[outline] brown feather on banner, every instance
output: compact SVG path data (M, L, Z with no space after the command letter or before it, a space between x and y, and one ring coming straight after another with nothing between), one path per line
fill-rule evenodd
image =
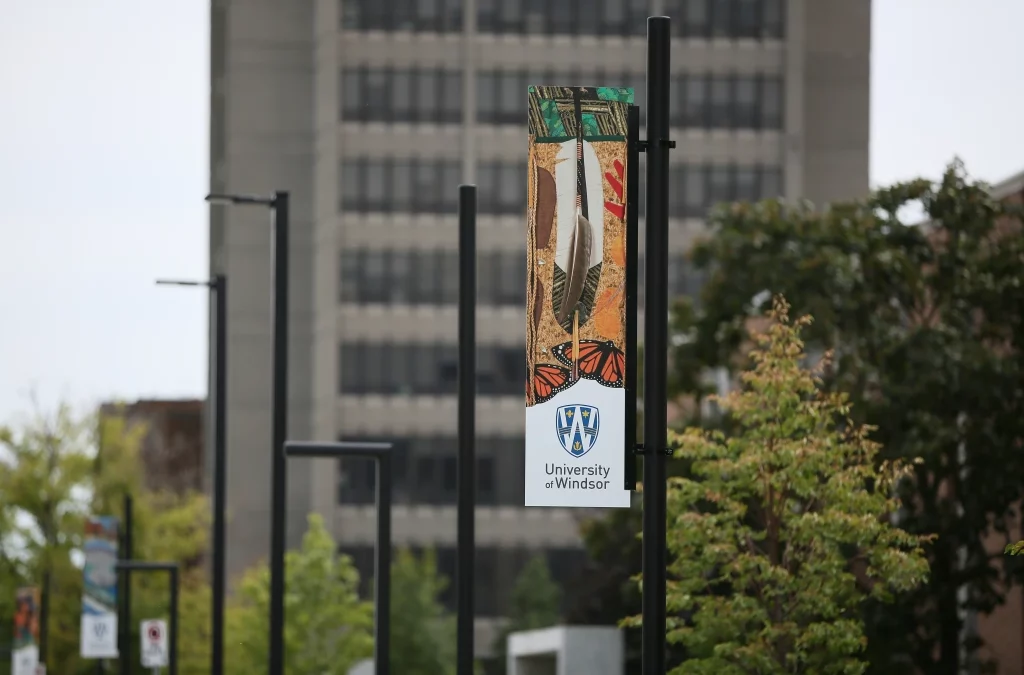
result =
M544 249L548 246L554 221L557 200L555 179L547 169L537 168L536 200L536 245L538 249Z

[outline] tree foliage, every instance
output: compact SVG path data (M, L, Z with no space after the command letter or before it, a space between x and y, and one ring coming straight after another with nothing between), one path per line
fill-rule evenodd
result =
M29 418L0 429L0 463L0 495L3 550L0 559L0 593L13 597L12 583L38 586L50 597L46 657L48 671L71 674L92 671L92 665L78 658L82 584L80 557L85 519L89 514L122 516L122 495L134 495L134 520L135 558L147 560L172 560L183 564L180 633L180 672L185 675L207 672L209 598L202 570L196 563L206 544L208 510L205 499L195 494L175 495L150 493L143 489L138 447L146 428L140 425L128 430L118 414L100 421L95 414L78 414L69 405L61 405L50 414L37 409ZM168 594L166 575L133 575L132 639L133 659L138 659L138 620L167 616Z
M2 564L10 573L3 578L21 584L49 588L49 613L47 648L51 671L73 673L78 667L78 622L83 574L74 561L75 553L80 549L85 517L89 511L88 494L93 471L94 435L88 417L77 415L68 405L61 405L51 414L37 409L17 424L0 428L0 463L0 502L5 512ZM6 598L13 598L14 587L0 588Z
M735 373L746 366L744 355L764 299L783 293L797 313L815 316L805 335L812 353L834 350L835 359L824 386L849 394L856 420L873 425L872 440L882 444L884 459L922 457L905 487L901 524L912 533L938 536L927 548L932 572L926 585L898 597L895 605L868 610L872 664L876 672L904 673L913 666L925 673L950 673L977 651L978 641L963 640L961 612L989 613L1004 600L1007 587L1018 580L1019 566L988 544L991 539L1016 540L1013 522L1024 491L1024 388L1024 246L1017 212L992 198L986 185L971 181L959 163L952 164L937 185L922 179L878 190L867 199L821 210L772 202L724 207L713 213L709 238L694 249L694 261L710 275L698 309L678 313L673 364L682 393L693 394L694 382L681 376L721 367ZM904 223L904 213L918 205L928 222L917 225Z
M98 421L99 439L93 481L92 513L113 514L123 518L124 495L132 495L132 556L138 560L178 562L179 566L179 672L183 675L201 675L208 672L210 661L210 593L206 569L202 562L209 543L210 507L206 496L192 491L180 493L146 490L140 454L141 444L147 430L143 423L128 424L125 417L117 412L103 415ZM165 573L131 573L132 603L130 629L130 660L138 662L139 629L141 620L169 617L169 576Z
M772 324L753 352L753 367L741 375L742 386L720 401L737 425L732 434L693 428L678 436L679 455L690 462L692 476L672 478L669 485L668 544L673 555L667 601L672 617L668 639L686 646L689 658L671 672L678 674L757 675L812 673L862 674L866 669L862 605L868 597L891 601L893 592L915 588L927 575L927 562L921 550L922 539L895 526L888 517L901 507L893 488L906 469L895 463L878 462L879 446L867 439L869 429L853 422L846 395L822 391L818 377L801 363L806 359L799 331L811 323L807 317L790 324L787 305L779 298L771 311Z
M456 665L456 619L447 611L439 598L450 582L438 572L435 553L428 549L418 556L406 549L400 549L392 565L392 597L391 606L392 650L391 656L393 672L414 675L454 675Z
M336 554L336 546L319 515L310 515L301 550L286 553L285 594L285 670L296 675L347 675L349 669L359 661L372 655L372 644L373 606L359 598L359 575L350 559ZM225 668L228 673L246 675L267 671L269 624L269 569L265 563L251 568L241 581L227 614Z
M545 628L557 625L561 620L562 591L552 577L545 558L540 554L529 560L520 573L512 590L511 605L507 622L499 632L495 640L493 650L495 657L495 674L502 675L507 672L507 643L509 635L516 632Z

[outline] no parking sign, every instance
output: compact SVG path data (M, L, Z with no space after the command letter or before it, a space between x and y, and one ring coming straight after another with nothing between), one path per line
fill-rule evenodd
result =
M142 643L141 656L142 666L148 668L159 668L168 666L168 637L166 621L160 620L146 620L141 623L141 639Z

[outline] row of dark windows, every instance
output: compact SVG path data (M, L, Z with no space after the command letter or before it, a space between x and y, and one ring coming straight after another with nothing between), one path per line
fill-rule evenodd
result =
M456 435L446 436L387 437L346 437L341 440L365 442L383 441L392 443L392 479L393 503L400 504L453 505L457 502L457 459L458 441ZM524 497L522 466L525 439L522 435L481 437L476 439L476 481L477 503L481 505L522 505ZM376 503L376 465L374 461L354 458L339 461L338 504L367 505Z
M649 0L483 0L477 0L477 31L483 33L541 35L646 36L646 21L652 9ZM781 38L784 34L784 0L667 0L663 12L673 18L673 34L680 37L737 38ZM341 0L342 28L350 30L437 32L462 32L462 0Z
M539 555L544 556L553 580L564 590L561 610L565 611L572 601L572 590L575 586L574 581L585 567L587 558L584 548L562 547L537 550L520 547L477 546L474 555L474 614L478 617L494 617L507 616L511 608L511 593L522 570L530 560ZM371 598L374 567L374 547L367 545L350 546L342 543L338 548L338 552L351 558L360 575L361 591L364 597ZM447 579L448 583L439 598L448 611L455 611L456 550L454 546L433 547L439 575ZM393 546L393 559L400 548L408 548L417 556L422 555L422 548Z
M457 161L374 158L344 160L341 169L341 210L357 213L416 213L453 214L457 212L458 187L461 175L461 166ZM673 165L670 170L669 216L675 218L703 218L710 208L721 202L744 201L778 198L783 194L782 172L778 166L717 164L699 165ZM477 213L489 215L522 215L525 211L527 169L526 162L483 162L477 168ZM639 171L639 195L644 195L644 173ZM644 213L644 200L641 196L640 215Z
M365 304L428 305L456 305L458 297L458 251L437 249L433 250L349 250L342 254L340 265L340 301L344 303ZM494 252L482 252L477 256L478 272L477 279L479 304L493 306L520 305L525 303L526 267L526 253Z
M683 128L733 129L779 129L782 125L782 81L780 77L763 75L737 75L685 74L672 77L670 92L670 125ZM498 70L479 73L477 77L477 121L487 124L526 124L526 94L529 86L538 84L603 85L631 87L634 91L634 100L641 108L641 119L645 118L646 100L646 76L642 73L609 74L601 71L591 77L574 71L559 73L552 71L539 72Z
M460 162L453 160L429 159L362 159L343 160L340 173L340 209L352 212L375 212L455 214L458 206L458 186L461 181L462 167ZM478 203L478 212L489 213L483 203Z
M782 170L776 166L744 166L729 164L699 166L687 165L672 168L670 172L669 217L686 218L704 218L709 209L724 202L754 202L766 199L780 198L783 194Z
M346 342L340 345L340 360L339 393L358 395L374 394L379 395L428 396L454 395L457 391L458 353L456 344L411 343L397 344L376 342ZM517 346L479 345L476 351L477 367L477 392L482 395L503 396L523 395L525 388L525 348L521 345Z
M462 122L462 72L458 70L430 68L418 69L403 69L358 67L343 70L340 94L342 119L346 121L457 124Z
M340 299L342 303L400 305L456 305L458 298L458 252L451 250L383 250L362 249L345 251L340 260ZM524 252L483 252L478 255L478 300L481 305L522 307L526 300L526 261ZM686 255L678 254L669 256L669 292L671 296L686 295L695 297L702 283ZM638 279L643 280L643 257L638 264Z
M461 70L371 68L358 67L342 70L341 116L344 121L398 123L462 123ZM779 129L783 124L782 78L765 75L735 75L687 74L673 77L670 93L670 123L675 127L722 129ZM487 124L526 124L528 86L541 84L606 85L631 87L643 113L646 103L646 81L643 73L604 73L584 75L577 71L494 70L477 73L476 93L477 121Z

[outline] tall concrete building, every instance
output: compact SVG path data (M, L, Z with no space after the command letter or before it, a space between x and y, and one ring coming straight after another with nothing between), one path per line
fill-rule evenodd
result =
M671 118L677 149L671 153L671 282L674 292L689 293L698 285L683 257L709 205L725 200L781 196L825 201L862 195L868 190L870 0L212 0L210 190L254 194L289 189L292 196L289 437L295 439L388 439L397 442L395 544L437 549L442 572L454 573L456 444L456 195L460 181L479 185L478 609L481 652L489 648L489 618L502 615L516 571L530 555L544 552L559 579L571 578L581 558L577 510L521 508L523 479L526 114L528 84L632 86L644 105L646 16L666 14L673 18ZM271 340L269 216L263 209L211 207L211 270L231 277L229 327L229 564L232 574L267 554L269 545ZM309 511L322 513L344 549L366 570L373 554L373 474L366 465L320 460L289 465L288 542L298 544Z

